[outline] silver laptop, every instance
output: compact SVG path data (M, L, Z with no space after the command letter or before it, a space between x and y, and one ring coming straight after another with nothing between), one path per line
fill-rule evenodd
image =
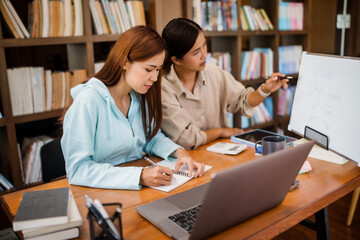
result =
M310 140L310 142L265 156L245 163L226 170L216 174L214 178L208 183L177 194L142 205L137 208L138 213L153 224L159 228L169 236L176 239L203 239L219 232L278 205L283 201L315 142Z

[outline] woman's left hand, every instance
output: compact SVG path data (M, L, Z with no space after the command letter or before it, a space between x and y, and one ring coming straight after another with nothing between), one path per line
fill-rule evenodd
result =
M287 82L290 80L286 79L280 80L279 77L284 77L287 75L277 72L276 73L272 73L270 78L266 80L265 85L264 83L263 87L266 93L271 92L271 93L277 91L282 85L286 90L288 87Z
M176 171L178 171L182 165L187 164L189 169L188 174L190 176L198 177L203 175L205 167L205 165L201 163L196 162L185 149L180 148L175 151L175 157L179 158L178 159L176 163L175 170ZM194 175L192 175L193 173L194 171Z

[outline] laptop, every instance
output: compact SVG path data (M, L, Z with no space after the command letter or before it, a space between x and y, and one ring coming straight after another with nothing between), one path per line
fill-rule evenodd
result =
M213 235L228 228L278 205L284 200L309 153L315 142L314 140L298 146L293 147L264 156L223 171L216 174L210 182L193 188L189 190L154 201L137 207L138 213L172 238L179 239L202 239Z

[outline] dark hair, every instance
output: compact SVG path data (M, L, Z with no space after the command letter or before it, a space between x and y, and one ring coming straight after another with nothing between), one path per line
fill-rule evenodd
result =
M119 82L123 72L123 67L126 62L143 61L159 54L166 50L166 43L156 31L149 27L139 25L131 28L123 33L116 42L112 48L102 68L94 77L100 80L107 86L111 86L115 85ZM145 135L148 139L152 139L156 134L160 128L162 120L161 89L161 79L162 73L161 70L156 81L146 94L141 94L140 97L142 113L142 119Z
M180 59L192 48L196 41L199 33L203 31L199 25L193 21L186 18L177 18L170 21L165 27L162 32L162 38L166 41L167 45L167 56L165 60L163 70L167 73L169 72L172 64L171 57L174 56L179 59Z

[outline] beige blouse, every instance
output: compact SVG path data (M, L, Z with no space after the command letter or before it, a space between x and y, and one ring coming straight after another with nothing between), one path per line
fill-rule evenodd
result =
M227 127L226 111L233 113L238 111L245 116L249 117L253 115L254 109L251 105L247 103L247 96L255 89L251 88L245 88L240 82L236 81L230 73L225 71L214 65L207 64L205 69L198 73L193 93L184 87L180 81L173 67L169 73L162 78L162 96L163 118L162 129L168 137L180 145L187 149L194 149L206 143L207 137L204 131L210 129Z

